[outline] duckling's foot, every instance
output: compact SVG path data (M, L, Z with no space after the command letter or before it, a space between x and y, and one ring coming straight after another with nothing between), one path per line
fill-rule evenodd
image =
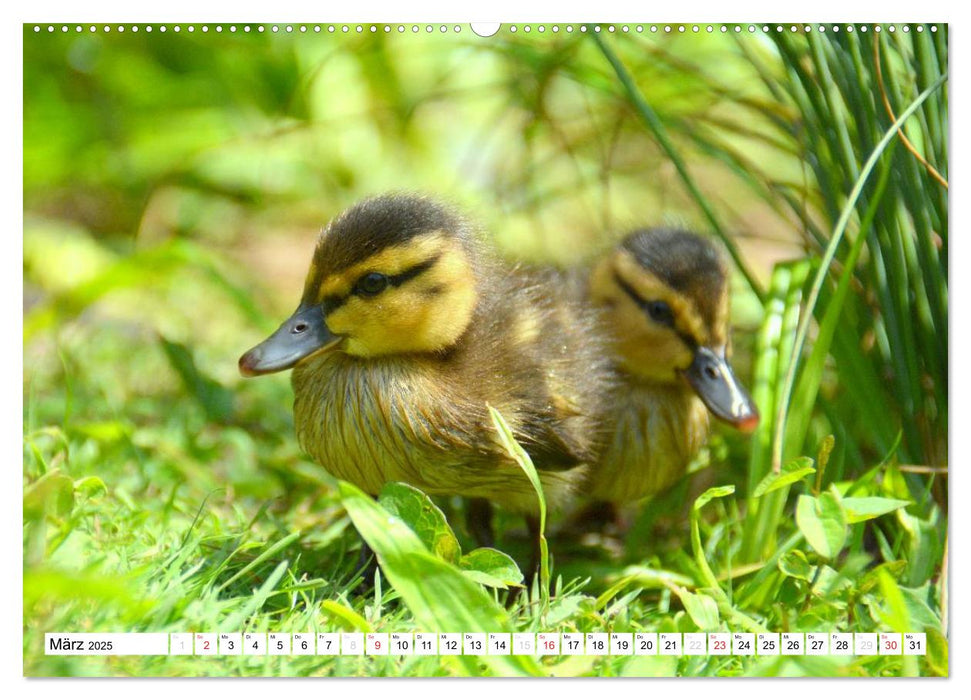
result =
M492 527L493 511L492 505L488 500L479 498L471 498L467 500L466 511L466 526L469 532L479 547L495 547L495 542L494 532Z

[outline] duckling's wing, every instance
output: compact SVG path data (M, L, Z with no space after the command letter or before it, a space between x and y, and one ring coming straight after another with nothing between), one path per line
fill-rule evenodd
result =
M508 374L510 368L517 368L519 373L511 383L517 387L516 402L522 406L518 438L538 469L546 471L567 471L595 460L598 443L601 439L599 417L603 412L606 394L612 388L613 376L598 324L600 318L586 303L582 277L567 271L519 267L510 284L518 287L517 304L511 304L505 309L507 326L520 331L511 333L513 344L506 352L510 359L505 365Z
M560 422L554 419L537 417L525 422L521 429L523 434L520 440L523 447L529 455L537 469L543 471L566 471L591 461L594 456L588 446L580 443Z

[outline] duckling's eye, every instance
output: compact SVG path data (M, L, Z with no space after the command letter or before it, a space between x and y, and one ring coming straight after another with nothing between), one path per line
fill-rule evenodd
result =
M364 296L373 296L378 294L384 290L388 284L388 280L386 276L379 273L373 272L365 275L359 279L355 286L355 293Z
M673 325L673 314L669 305L663 301L650 301L645 303L645 308L652 320L663 325Z

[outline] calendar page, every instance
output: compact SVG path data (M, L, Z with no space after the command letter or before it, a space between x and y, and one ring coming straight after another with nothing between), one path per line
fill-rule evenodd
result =
M949 230L949 25L931 22L659 22L632 5L625 21L603 22L246 22L26 22L23 26L23 675L29 677L894 677L949 676Z

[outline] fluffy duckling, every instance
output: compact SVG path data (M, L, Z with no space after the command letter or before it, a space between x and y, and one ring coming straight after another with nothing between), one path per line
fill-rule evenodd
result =
M502 447L486 406L498 409L536 465L548 501L553 508L568 499L583 480L587 462L595 460L612 372L609 354L597 330L598 316L582 299L561 293L567 281L556 271L506 266L487 253L471 226L450 209L420 196L388 195L363 201L336 217L319 235L299 306L274 334L239 358L239 369L245 377L292 369L295 424L300 446L328 471L375 496L387 481L404 481L432 495L455 495L486 500L528 516L537 513L537 499L527 478Z
M662 491L683 475L689 463L706 441L709 428L709 413L743 431L753 431L759 420L757 409L729 365L729 282L725 262L709 240L682 230L661 228L634 231L593 269L588 281L590 298L600 310L612 338L614 357L621 375L622 388L614 405L615 426L596 467L592 469L585 493L596 500L615 505L636 500Z

